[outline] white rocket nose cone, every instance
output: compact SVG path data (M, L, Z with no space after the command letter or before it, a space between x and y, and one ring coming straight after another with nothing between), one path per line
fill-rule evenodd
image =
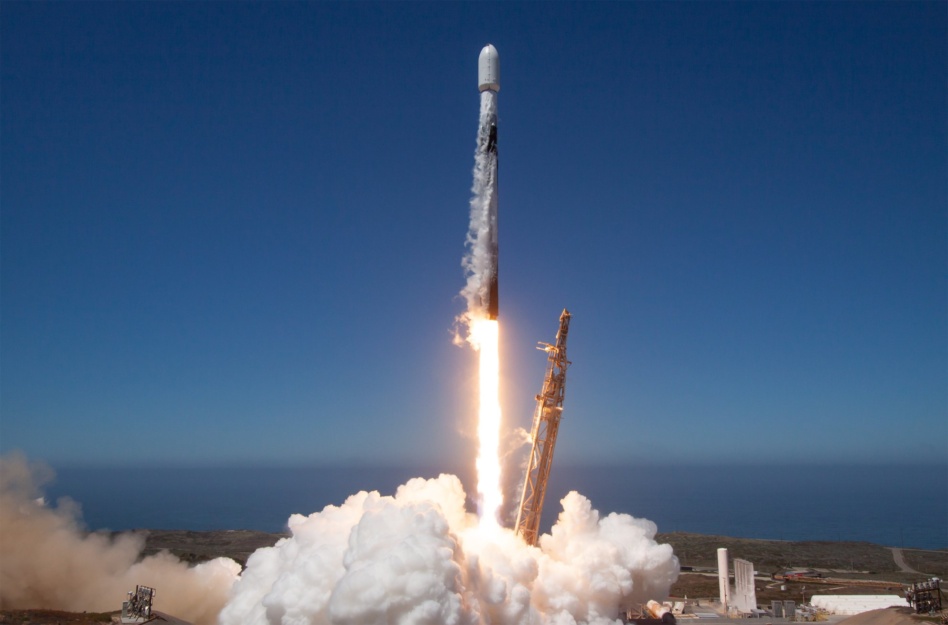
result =
M481 50L478 61L478 83L479 91L491 90L496 92L500 89L499 80L499 55L496 49L493 45L489 44Z

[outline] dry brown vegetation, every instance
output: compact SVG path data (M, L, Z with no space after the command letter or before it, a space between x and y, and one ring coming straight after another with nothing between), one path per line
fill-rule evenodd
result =
M742 558L752 562L756 570L769 573L796 568L810 568L852 573L886 573L899 571L888 548L870 543L858 542L790 541L746 539L719 536L709 536L676 532L658 535L657 540L671 544L683 565L717 568L717 548L727 547L730 559Z
M112 622L111 613L74 613L51 610L10 610L0 612L0 624L8 625L99 625Z
M180 559L193 564L219 557L230 557L245 567L247 558L257 549L274 545L279 539L288 536L284 534L276 534L247 530L207 531L203 532L179 530L141 530L146 539L143 555L150 555L162 550L167 550Z
M764 575L789 569L813 569L829 577L856 580L886 580L905 585L926 577L900 571L889 548L862 542L782 541L710 536L676 532L657 535L657 541L671 544L683 566L699 569L695 572L685 571L672 589L672 596L709 599L718 597L718 584L716 573L718 547L727 547L730 558L743 558L753 563L757 571ZM195 563L223 556L232 558L243 564L256 549L273 545L286 535L242 530L202 532L167 530L143 530L146 539L144 556L166 549L184 561ZM875 592L893 594L896 590L874 589L841 584L788 583L783 591L779 582L758 581L757 602L763 606L776 599L808 600L814 594L871 594ZM67 625L99 625L110 620L109 614L81 614L44 610L0 611L0 624ZM903 555L908 566L929 575L948 578L948 551L904 550Z
M902 552L905 560L908 566L918 571L944 579L948 578L948 551L927 551L906 549Z

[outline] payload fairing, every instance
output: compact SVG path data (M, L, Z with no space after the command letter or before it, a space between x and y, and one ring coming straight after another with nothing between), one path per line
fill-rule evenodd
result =
M498 206L497 175L498 171L496 102L491 102L489 117L482 126L479 135L478 156L487 159L488 182L486 186L489 231L490 281L487 295L488 301L484 303L489 319L497 319L498 313L498 240L497 236ZM500 88L499 77L499 56L495 47L489 44L481 50L478 61L478 87L483 97L496 98Z
M479 91L491 90L498 93L500 87L499 80L499 56L496 49L493 45L489 44L482 49L479 55L478 66L478 83Z

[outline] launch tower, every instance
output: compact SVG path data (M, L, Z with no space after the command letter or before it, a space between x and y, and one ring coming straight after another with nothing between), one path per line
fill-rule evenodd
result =
M571 315L565 308L560 317L560 323L555 345L541 343L539 348L547 352L549 363L541 394L536 396L537 405L532 428L532 438L533 444L529 459L515 528L528 544L535 545L538 538L538 530L563 406L566 370L570 363L566 358L566 343Z
M130 591L128 593L128 600L124 601L122 606L121 623L126 624L135 624L149 622L157 618L153 615L152 608L153 601L156 594L155 589L147 586L137 585L134 593Z

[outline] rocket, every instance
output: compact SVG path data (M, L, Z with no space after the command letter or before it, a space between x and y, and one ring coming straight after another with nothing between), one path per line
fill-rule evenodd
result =
M479 134L478 149L479 155L486 156L489 181L487 186L490 196L488 200L488 211L489 233L488 238L490 265L489 287L487 295L488 301L484 303L489 319L496 320L498 315L498 242L497 233L498 211L498 200L497 175L498 171L496 102L494 102L489 117L483 125ZM495 47L489 43L480 52L478 62L478 88L481 93L488 91L495 100L500 89L499 78L499 56Z

